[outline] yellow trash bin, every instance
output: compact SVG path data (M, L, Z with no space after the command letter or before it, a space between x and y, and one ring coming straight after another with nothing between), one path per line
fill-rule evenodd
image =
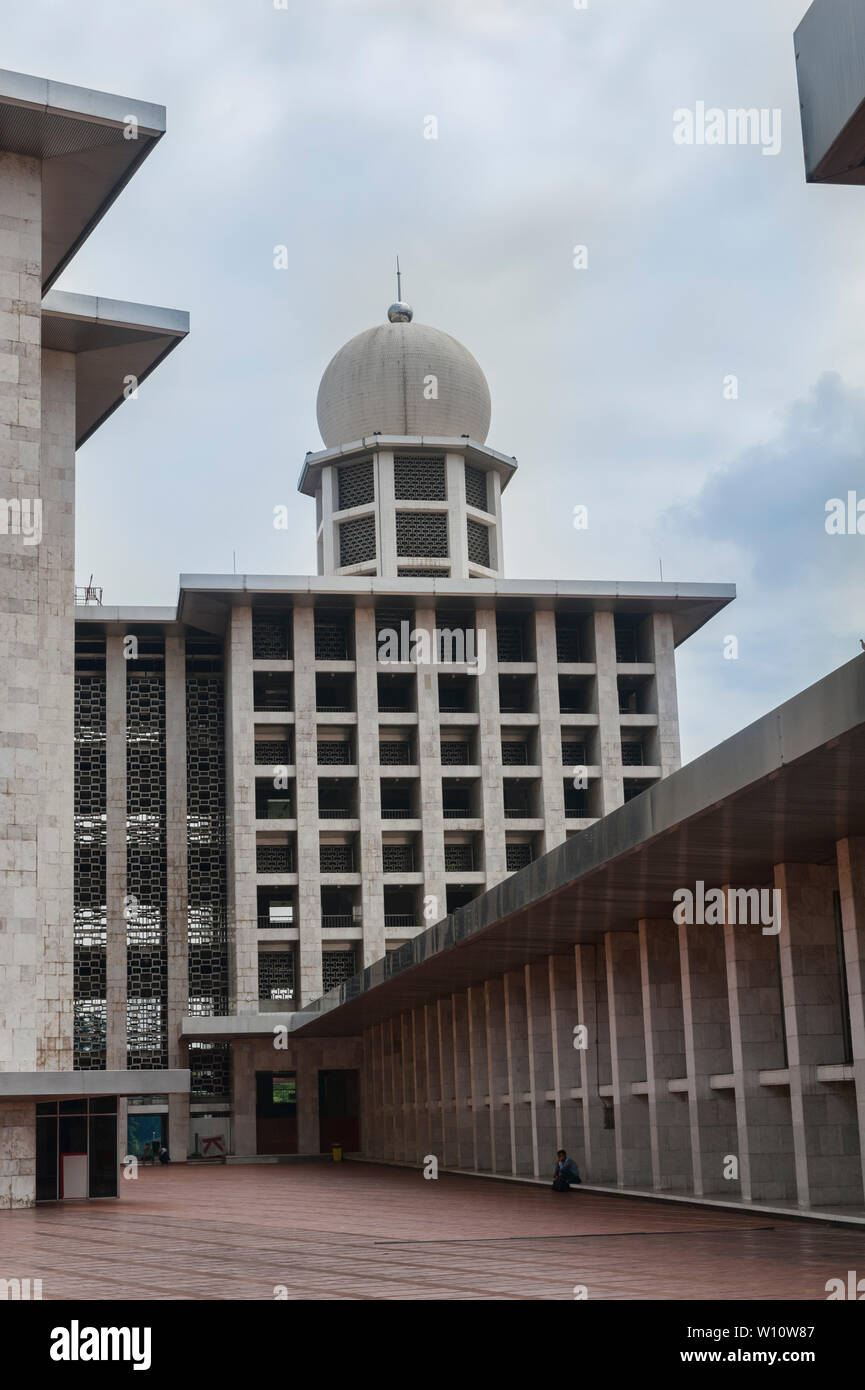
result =
M332 1146L332 1158L334 1162L341 1162L343 1158L343 1151L341 1143L334 1143Z

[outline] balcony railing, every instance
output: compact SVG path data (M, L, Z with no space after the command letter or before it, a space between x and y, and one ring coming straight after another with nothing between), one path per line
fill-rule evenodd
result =
M413 928L418 925L414 914L393 914L385 913L385 928Z
M472 810L469 806L464 806L460 807L443 807L443 818L448 819L473 818L474 814Z
M296 919L280 918L272 918L267 915L258 914L258 929L274 927L279 928L287 928L297 925Z
M347 929L352 927L353 923L353 918L351 913L339 913L335 914L327 913L322 915L322 927L329 929Z
M531 818L531 810L527 804L520 805L506 805L504 808L504 814L506 819L527 819Z
M411 807L406 806L404 807L383 807L381 810L381 819L411 819L415 817Z
M325 808L319 807L319 819L326 820L349 819L353 819L353 811L348 807L335 807Z
M103 598L103 588L100 586L95 586L91 583L83 586L74 586L74 601L76 605L101 605Z

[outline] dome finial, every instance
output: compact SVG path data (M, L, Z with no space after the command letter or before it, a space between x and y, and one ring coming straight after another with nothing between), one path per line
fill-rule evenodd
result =
M401 273L398 254L396 260L397 290L397 301L391 305L388 311L388 320L392 323L407 323L412 321L413 315L413 308L402 300L401 281Z

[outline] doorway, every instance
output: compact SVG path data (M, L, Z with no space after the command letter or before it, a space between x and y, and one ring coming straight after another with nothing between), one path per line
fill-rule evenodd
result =
M319 1111L320 1153L329 1152L334 1144L340 1144L345 1152L358 1152L360 1147L359 1086L359 1073L357 1069L319 1070Z
M298 1152L297 1096L296 1071L278 1072L256 1072L256 1150L258 1154L293 1154Z

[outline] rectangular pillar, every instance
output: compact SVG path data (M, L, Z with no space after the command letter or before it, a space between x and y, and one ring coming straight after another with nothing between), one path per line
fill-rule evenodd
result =
M504 984L505 1028L509 1103L509 1124L511 1147L511 1170L514 1175L534 1173L536 1165L531 1118L530 1086L528 1030L525 977L521 970L505 973Z
M470 1064L470 1092L472 1135L472 1168L476 1171L488 1171L492 1169L492 1137L491 1122L492 1112L486 1101L489 1090L486 1027L486 1000L484 986L471 986L467 991Z
M179 1035L188 1004L188 900L187 823L186 655L184 638L170 635L165 638L166 738L166 833L167 911L166 949L167 963L167 1031L168 1067L187 1067L187 1047L179 1041ZM186 1161L189 1148L189 1095L169 1095L169 1125L172 1161Z
M512 1173L512 1147L509 1108L503 1099L509 1092L507 1028L505 1016L504 985L501 978L484 981L487 1078L490 1133L490 1166L493 1173Z
M322 995L322 947L319 807L318 798L317 719L314 625L314 608L297 605L294 609L294 634L295 782L297 834L299 961L299 1007Z
M610 1022L610 1038L618 1186L626 1187L649 1187L652 1182L652 1171L648 1105L646 1094L634 1093L633 1084L646 1082L646 1066L639 941L636 933L613 932L605 934L606 964Z
M591 1181L598 1183L616 1182L618 1170L616 1151L615 1113L613 1097L601 1095L601 1087L609 1085L612 1078L609 1011L605 953L604 944L588 943L574 947L574 963L576 974L576 1022L584 1032L586 1046L575 1052L579 1062L579 1084L582 1094L582 1138L585 1170ZM567 1129L564 1136L564 1146L569 1149Z
M846 972L855 1102L858 1128L858 1143L861 1181L865 1187L865 837L844 839L837 844L838 877Z
M736 1196L742 1194L737 1166L728 1161L737 1151L735 1092L712 1089L711 1076L729 1075L733 1070L726 964L723 935L717 927L684 925L678 927L686 1067L687 1073L694 1191L697 1196L715 1193Z
M761 1086L760 1070L783 1070L787 1062L781 1006L781 988L777 936L763 935L761 925L728 925L723 928L727 969L732 1054L737 1118L737 1152L742 1199L767 1202L796 1200L796 1189L789 1093L784 1088Z
M684 1078L686 1064L681 982L677 931L671 920L643 920L638 925L639 935L648 1092L649 1125L653 1186L659 1190L691 1191L692 1187L690 1120L686 1093L670 1093L668 1082Z
M378 699L376 659L376 628L374 608L358 607L355 613L356 696L357 722L355 755L358 772L358 800L363 941L363 967L384 956L386 948L384 912L380 775Z
M787 863L775 867L775 886L780 890L781 922L779 941L786 1026L795 1166L799 1205L804 1207L861 1204L863 1197L855 1104L845 1085L841 1091L818 1081L817 1066L845 1063L841 991L841 969L835 913L833 868L827 865Z
M555 1099L548 1099L548 1095L555 1096L555 1074L551 1014L551 997L550 958L525 966L525 983L527 1010L527 1029L529 1060L529 1088L532 1099L531 1106L533 1169L536 1178L553 1171L557 1144L557 1111Z

